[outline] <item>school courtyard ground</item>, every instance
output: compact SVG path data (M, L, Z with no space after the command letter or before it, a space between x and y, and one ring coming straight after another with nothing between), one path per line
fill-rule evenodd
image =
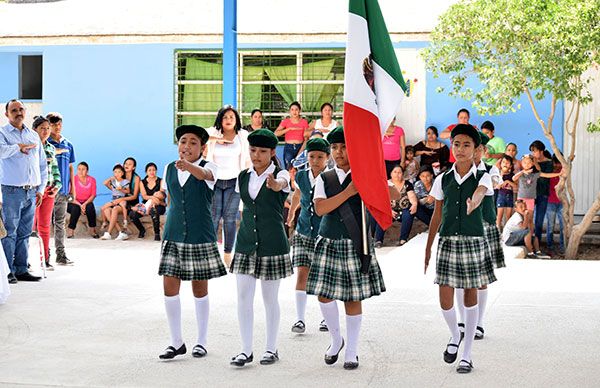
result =
M485 325L486 338L474 344L474 373L458 376L454 366L443 363L442 352L449 336L438 306L437 289L433 284L435 265L423 276L423 250L425 235L421 234L404 246L379 250L378 255L387 286L387 292L364 302L364 316L360 342L360 369L346 372L340 362L332 367L324 365L323 354L328 344L328 334L317 331L320 315L316 299L309 300L305 335L293 335L289 330L295 319L294 293L295 277L285 279L281 285L280 363L262 367L257 361L242 370L229 367L228 359L241 349L237 322L234 277L230 275L210 282L209 288L211 308L208 357L194 360L189 353L170 362L160 362L157 356L168 343L168 329L163 307L161 279L156 275L160 244L148 241L109 242L86 239L68 240L68 255L76 262L76 266L58 268L39 284L21 282L14 286L7 304L0 306L0 386L133 386L137 387L196 386L294 387L299 386L327 387L352 386L405 387L600 387L600 281L600 261L547 261L515 259L516 251L508 250L507 268L496 271L500 280L491 286ZM194 345L196 328L190 285L186 284L182 291L184 337L189 349ZM264 342L264 313L258 289L255 304L255 358L262 354ZM31 241L32 262L36 262L37 243Z

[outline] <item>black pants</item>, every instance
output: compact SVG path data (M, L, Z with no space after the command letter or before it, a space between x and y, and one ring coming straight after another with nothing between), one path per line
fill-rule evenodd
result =
M166 209L163 205L158 205L151 209L149 213L150 217L151 217L152 221L153 228L155 235L160 235L160 221L159 216L166 213ZM129 217L133 223L140 232L145 232L146 230L142 223L141 223L140 219L145 216L135 211L131 210L129 213Z
M71 215L69 223L68 228L74 230L81 215L81 208L78 204L72 203L68 203L67 208L67 212ZM96 227L96 211L93 202L89 203L85 206L85 210L88 222L88 227Z

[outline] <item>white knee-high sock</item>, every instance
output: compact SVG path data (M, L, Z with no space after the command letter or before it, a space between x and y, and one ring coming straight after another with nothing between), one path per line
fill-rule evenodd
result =
M166 312L170 331L171 340L171 344L175 349L179 349L183 344L182 336L181 319L181 307L179 294L174 296L164 296L165 308Z
M305 322L305 314L307 299L307 295L305 290L296 290L296 304L297 316L297 320L304 322Z
M472 347L474 340L475 332L477 324L478 316L478 306L476 305L471 307L465 307L465 311L466 315L465 320L465 331L463 352L462 359L467 361L471 361L471 353Z
M340 330L339 313L336 301L332 301L328 303L319 303L323 316L327 324L328 328L331 338L331 345L325 354L332 356L338 353L343 341Z
M272 352L277 352L277 341L280 319L280 309L278 301L278 295L280 280L262 280L261 285L263 300L265 308L266 320L266 331L267 337L266 346L266 350Z
M457 323L457 319L456 312L454 306L448 310L443 310L442 308L442 313L450 331L452 337L450 343L458 345L460 341L460 333L459 328ZM452 354L456 353L458 349L454 347L448 347L448 352Z
M478 321L477 326L479 326L483 328L483 320L486 308L487 302L488 293L488 289L484 289L479 289L478 292Z
M198 336L197 343L205 347L207 343L207 337L209 314L209 298L207 294L206 296L199 298L195 298L195 307L196 317L198 329Z
M238 305L238 318L242 343L242 352L249 356L252 354L253 348L253 323L254 319L253 312L253 305L255 290L256 279L250 275L236 274Z
M362 319L362 313L357 315L347 315L346 318L347 340L345 355L345 361L355 362L358 355L358 343L361 325Z
M456 290L455 288L456 300L456 307L458 311L459 317L459 322L464 323L465 321L465 315L464 294L464 289L457 288Z

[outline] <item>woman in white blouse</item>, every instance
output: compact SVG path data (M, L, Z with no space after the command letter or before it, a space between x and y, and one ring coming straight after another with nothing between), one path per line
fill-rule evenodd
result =
M220 222L223 218L224 246L224 257L225 263L229 267L236 234L236 223L240 202L240 195L235 190L237 178L241 170L248 168L251 164L249 156L248 132L241 129L241 123L239 114L234 107L227 105L219 110L214 126L208 129L210 139L207 145L207 152L206 159L218 165L217 181L214 188L214 194L212 214L216 232Z

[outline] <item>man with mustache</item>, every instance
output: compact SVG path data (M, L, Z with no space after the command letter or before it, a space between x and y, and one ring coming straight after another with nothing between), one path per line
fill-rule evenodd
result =
M3 200L2 217L8 234L1 242L11 272L8 276L9 283L14 284L18 281L39 281L41 278L28 273L28 248L36 206L40 204L47 180L47 165L45 153L38 134L24 124L26 109L21 101L13 99L5 105L5 114L10 123L0 128L0 180Z

